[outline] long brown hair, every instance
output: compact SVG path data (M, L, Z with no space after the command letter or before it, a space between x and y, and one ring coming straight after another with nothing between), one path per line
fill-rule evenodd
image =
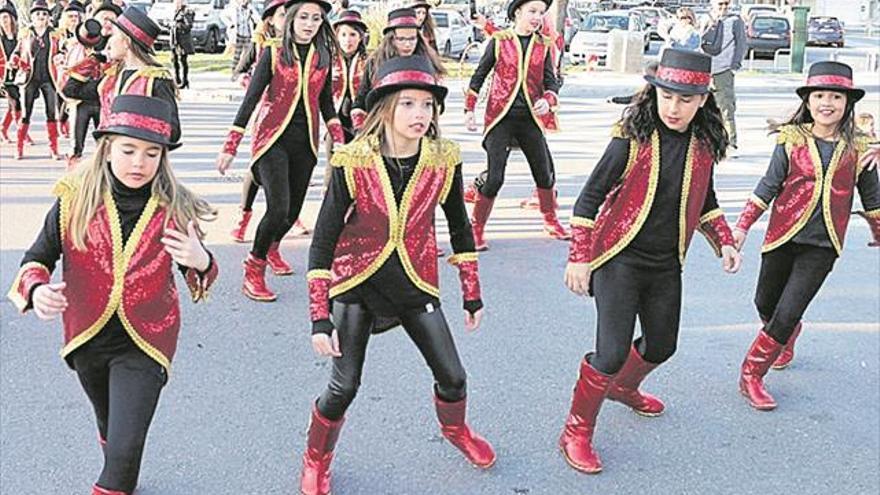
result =
M16 18L10 14L6 13L10 20L11 28L11 32L9 33L2 29L2 26L0 26L0 31L5 35L14 39L18 39L18 24Z
M92 161L78 170L77 175L79 184L70 204L68 231L74 246L77 250L85 250L89 226L99 207L104 201L104 194L110 190L110 149L116 136L108 135L99 139ZM206 201L182 185L176 178L169 161L167 148L163 148L159 167L152 184L152 194L157 197L161 206L166 208L166 223L171 219L179 228L185 228L189 221L193 221L200 236L205 236L197 223L201 221L214 221L218 212Z
M430 12L430 8L424 7L426 11L425 19L420 29L421 33L427 42L428 40L434 44L429 44L430 47L435 50L437 49L436 44L436 23Z
M854 139L858 131L855 126L855 102L847 95L847 100L842 119L837 123L836 133L846 142L848 150L854 146ZM813 123L814 119L809 109L809 96L814 91L811 91L804 96L798 109L790 116L788 120L780 124L769 126L770 133L778 132L779 127L783 125L790 125L805 126ZM822 90L835 92L832 90Z
M401 91L396 91L381 98L372 108L366 116L362 130L357 136L354 141L358 141L375 139L381 150L381 146L387 142L388 137L386 133L386 129L388 125L393 125L395 110L400 97ZM432 119L425 136L436 143L440 136L439 117L439 111L440 105L435 98Z
M379 67L386 61L399 56L399 54L393 43L395 30L393 29L385 34L374 52L368 60L368 64L372 67L372 74L375 79ZM417 44L413 54L423 56L429 59L436 73L436 77L442 77L446 75L446 71L442 61L436 51L427 44L420 30L417 29Z
M310 42L315 46L319 56L318 67L321 68L328 66L339 51L334 32L328 21L326 13L322 10L322 22L317 32ZM285 14L285 29L283 35L283 39L281 53L282 60L288 65L292 65L297 56L295 46L294 21L297 14L306 3L313 3L306 0L300 2L288 8Z

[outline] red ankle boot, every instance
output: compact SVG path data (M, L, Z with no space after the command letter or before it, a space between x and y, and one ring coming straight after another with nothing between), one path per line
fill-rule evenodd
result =
M244 276L243 291L246 296L253 300L260 301L273 301L277 299L276 294L269 290L265 281L265 270L267 265L267 261L256 258L250 253L244 263Z
M130 495L125 492L113 490L102 488L97 485L94 485L92 491L92 495Z
M788 341L783 348L781 353L772 366L773 369L778 370L784 369L790 365L794 356L794 349L795 343L802 329L802 322L798 322L793 332Z
M11 141L8 135L8 130L14 118L12 109L7 109L4 118L0 127L0 136L2 136L2 140L7 143L10 143Z
M21 160L24 156L24 146L26 137L28 133L29 124L20 124L17 131L17 149L16 158Z
M548 189L536 188L539 202L539 208L544 218L544 230L552 237L559 240L569 240L571 237L570 233L562 226L557 217L557 213L558 205L556 199L556 192L553 188Z
M298 218L294 223L291 229L291 234L294 236L308 236L310 233L309 229L305 226L303 222Z
M65 120L60 122L60 130L61 134L65 139L69 139L70 135L69 130L69 121Z
M627 405L640 415L652 417L661 415L665 408L663 402L655 396L639 391L639 386L648 374L659 365L645 361L634 345L625 364L615 376L609 388L607 398Z
M276 241L270 245L267 255L267 259L268 265L272 271L277 276L281 276L292 275L294 272L293 268L282 257L279 249L281 243Z
M476 188L472 183L467 185L464 189L463 195L465 203L469 203L472 204L476 202L476 198L478 193Z
M300 489L302 495L329 495L331 491L331 476L330 467L333 457L333 452L345 418L332 421L322 416L314 405L307 437L307 446L303 458L303 465L301 474Z
M761 410L773 410L777 405L774 399L766 390L763 383L763 378L782 351L783 345L777 342L762 329L752 344L746 355L741 367L740 388L741 393L745 396L752 407Z
M58 150L58 129L57 122L53 121L47 121L47 131L50 151L52 159L57 160L61 159Z
M477 191L471 222L476 251L485 251L489 249L488 245L484 237L484 230L490 214L492 210L495 198L490 198Z
M442 434L447 440L462 452L469 462L478 468L487 469L493 466L496 460L496 456L491 444L478 434L472 431L466 421L466 398L456 402L445 402L435 395L435 407Z
M591 444L598 414L613 377L601 373L590 365L585 358L581 364L580 375L575 385L570 412L559 440L559 445L568 464L578 471L594 475L602 470L601 460Z
M240 217L236 227L231 231L231 235L234 241L240 243L245 242L245 235L247 227L251 219L252 215L252 210L240 210Z

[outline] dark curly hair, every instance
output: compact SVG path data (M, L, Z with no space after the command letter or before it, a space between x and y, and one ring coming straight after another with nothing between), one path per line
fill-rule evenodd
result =
M642 143L648 142L660 121L658 112L657 91L653 85L648 84L635 95L631 104L624 109L620 123L623 135L629 138L633 138ZM716 162L721 161L726 155L726 151L730 141L721 113L713 95L710 93L705 103L696 113L691 123L691 129L694 135L704 143L710 150Z

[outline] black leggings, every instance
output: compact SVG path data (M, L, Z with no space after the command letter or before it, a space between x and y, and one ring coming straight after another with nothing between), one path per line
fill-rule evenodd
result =
M362 304L333 302L332 318L338 334L341 357L334 358L330 381L327 388L317 401L317 408L324 417L333 420L341 418L354 399L360 385L366 350L375 318ZM456 347L442 310L438 307L429 312L415 311L400 316L402 325L423 356L433 374L436 394L445 402L456 402L464 399L466 392L466 374L457 352Z
M310 139L304 125L300 126L291 123L275 143L256 162L252 168L255 179L264 189L267 209L257 228L252 253L256 258L264 259L272 242L281 241L299 216L306 196L310 179L317 160L310 143Z
M645 268L628 264L620 258L628 254L622 253L609 261L592 274L592 284L597 312L596 352L590 359L591 364L602 373L613 375L623 367L632 346L636 317L638 317L641 328L641 337L636 345L640 354L646 361L656 364L663 363L673 355L676 349L679 326L681 299L681 271L678 265L662 270Z
M34 103L38 95L42 93L46 111L46 116L47 122L54 122L56 119L56 107L58 99L55 87L51 80L42 82L31 80L25 87L25 112L22 121L23 124L29 124L31 120L31 116L33 112Z
M254 180L253 173L249 170L245 176L243 181L242 192L241 207L243 211L251 211L253 207L259 187Z
M106 442L104 449L104 466L97 483L102 488L132 493L137 484L146 436L159 400L160 393L168 377L162 366L132 345L123 352L109 352L105 350L94 350L87 344L70 357L82 385L94 408L99 433Z
M185 51L179 48L174 48L172 51L172 56L176 82L181 85L186 85L188 81L189 66L188 65L188 56ZM182 68L182 74L180 73Z
M9 110L15 112L21 112L22 109L21 96L18 86L9 84L10 85L4 85L4 90L6 93L6 97Z
M790 242L762 255L762 261L755 298L755 304L761 318L766 321L765 330L773 339L782 344L787 343L797 324L801 319L807 307L814 297L831 271L837 256L834 249Z
M483 148L487 151L488 172L486 180L479 188L480 193L491 198L495 198L503 185L505 172L510 152L510 146L512 139L516 140L527 160L534 180L537 187L544 189L552 188L555 183L555 175L548 147L542 131L528 112L510 111L497 125L490 130L483 140Z
M74 156L81 157L83 152L85 141L87 137L89 126L89 122L92 122L94 128L97 129L99 125L100 113L100 105L96 103L81 102L76 108L74 134Z

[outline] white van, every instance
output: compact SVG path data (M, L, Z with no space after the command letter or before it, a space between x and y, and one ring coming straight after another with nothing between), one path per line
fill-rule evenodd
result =
M195 13L195 17L192 32L194 46L196 50L211 53L217 53L224 50L226 39L226 28L220 16L230 0L187 0L187 7ZM160 27L162 31L156 43L158 48L167 48L170 43L170 31L173 27L174 5L174 0L155 0L149 11L149 15Z

